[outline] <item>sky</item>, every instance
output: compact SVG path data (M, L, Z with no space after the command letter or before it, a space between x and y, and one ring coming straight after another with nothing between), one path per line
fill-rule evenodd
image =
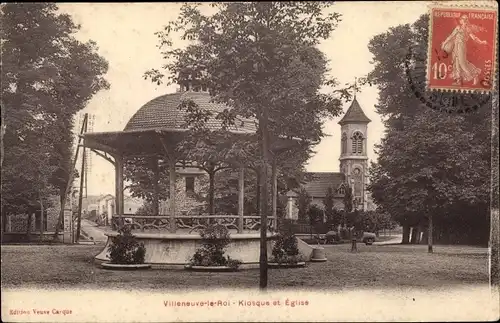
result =
M151 99L164 94L175 92L176 86L157 85L143 78L144 72L152 68L159 68L163 62L158 47L158 40L154 33L161 30L168 22L177 18L181 4L177 3L66 3L58 4L60 12L70 14L75 22L82 27L74 37L82 41L92 40L96 42L99 48L97 52L109 62L109 69L105 77L111 85L109 90L101 91L93 97L82 113L88 113L94 118L93 131L99 132L123 130L127 122L140 107ZM367 47L369 42L374 36L385 32L391 27L416 21L420 15L426 13L428 4L420 1L396 2L360 2L336 2L331 10L342 14L342 20L329 39L322 42L319 47L325 54L328 59L331 73L341 84L352 83L356 77L363 77L373 69L372 56ZM324 122L324 130L327 135L315 148L316 154L310 159L306 169L315 172L339 172L340 140L339 117ZM384 127L380 117L375 110L379 94L375 87L365 86L357 94L357 99L366 114L372 121L368 126L367 143L369 160L375 161L377 157L374 148L384 134ZM96 154L91 154L87 186L88 195L114 194L114 167ZM350 103L346 103L343 110L346 111Z

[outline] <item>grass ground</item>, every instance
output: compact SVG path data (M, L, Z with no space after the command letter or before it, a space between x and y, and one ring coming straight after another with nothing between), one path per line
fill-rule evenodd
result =
M294 288L311 288L333 290L360 288L419 288L438 289L447 287L488 284L488 260L486 248L455 246L435 246L435 254L427 254L426 246L414 245L367 246L358 244L359 253L349 253L350 246L346 245L325 246L328 261L324 263L310 263L306 268L292 269L269 269L269 287L273 289ZM101 251L102 245L10 245L1 247L2 287L75 288L110 289L173 289L258 287L259 270L244 270L233 273L200 273L181 270L113 271L96 268L93 257Z

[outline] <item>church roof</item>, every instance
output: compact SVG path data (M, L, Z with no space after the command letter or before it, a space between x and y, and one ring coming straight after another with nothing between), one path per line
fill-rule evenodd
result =
M329 187L332 187L335 191L345 180L345 174L338 172L312 172L310 173L306 173L306 177L308 177L312 180L307 181L303 186L303 187L308 193L311 197L321 198L326 196L326 193Z
M354 122L352 123L368 123L372 121L366 116L358 102L355 96L354 99L349 108L344 116L338 123L342 125L342 124Z

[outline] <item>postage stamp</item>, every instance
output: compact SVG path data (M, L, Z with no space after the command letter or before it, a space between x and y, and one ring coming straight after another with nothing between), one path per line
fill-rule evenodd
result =
M456 92L491 92L494 87L494 80L496 71L497 29L498 12L495 8L485 7L472 7L463 6L459 3L455 6L451 5L443 6L436 5L430 8L427 71L427 90L444 90Z

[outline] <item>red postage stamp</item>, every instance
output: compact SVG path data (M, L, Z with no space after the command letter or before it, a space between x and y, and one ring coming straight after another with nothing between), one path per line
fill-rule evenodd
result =
M471 91L489 92L493 90L496 68L497 25L498 11L494 8L472 8L457 6L458 7L431 7L430 14L427 71L427 89L432 90Z

